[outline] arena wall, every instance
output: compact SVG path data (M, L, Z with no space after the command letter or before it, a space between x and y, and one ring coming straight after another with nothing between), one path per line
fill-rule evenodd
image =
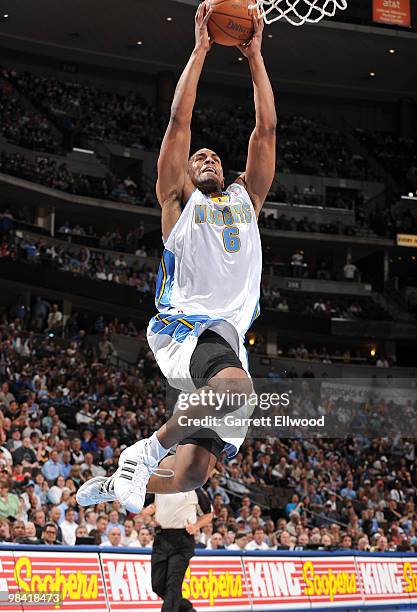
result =
M191 600L199 612L212 610L237 611L268 611L326 610L330 607L340 610L417 610L417 555L402 553L362 553L355 551L329 552L289 552L285 551L245 553L200 550L192 560L183 584L183 596ZM12 545L0 546L0 609L24 611L35 608L38 612L57 609L98 612L103 611L160 610L161 601L151 589L151 556L149 550L128 548L44 546Z

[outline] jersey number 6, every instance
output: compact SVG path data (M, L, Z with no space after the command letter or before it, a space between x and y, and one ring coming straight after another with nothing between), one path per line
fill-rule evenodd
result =
M239 237L239 229L235 227L226 227L222 233L223 240L225 251L233 253L239 251L241 243Z

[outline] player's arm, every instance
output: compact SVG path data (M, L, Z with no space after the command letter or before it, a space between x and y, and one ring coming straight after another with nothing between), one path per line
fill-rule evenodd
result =
M158 200L162 208L162 232L165 240L181 214L181 202L190 196L193 188L187 174L187 167L190 150L192 114L196 98L198 83L207 53L211 45L207 29L207 22L212 12L206 9L206 5L202 3L198 7L195 18L195 46L188 62L178 82L172 104L169 124L162 143L158 163L158 176L156 188Z
M274 95L261 52L262 35L264 24L263 20L253 16L254 26L254 34L249 44L239 46L240 51L248 58L254 89L254 99L256 123L250 138L245 173L237 179L247 190L251 198L257 215L258 216L272 184L275 173L276 157L276 126L277 122Z

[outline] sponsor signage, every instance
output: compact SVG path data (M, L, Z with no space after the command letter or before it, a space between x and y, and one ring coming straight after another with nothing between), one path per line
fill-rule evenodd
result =
M55 610L68 610L84 612L98 612L107 611L106 598L98 554L94 553L45 552L25 551L16 550L12 552L0 551L0 562L4 571L1 571L0 610L12 610L45 612Z
M410 0L373 0L373 21L376 22L395 25L403 26L407 27L411 25L411 21Z
M417 248L417 235L403 234L397 234L397 246L399 246Z
M304 610L306 606L310 607L334 607L358 604L363 605L361 589L357 577L354 557L341 556L337 557L318 556L310 558L302 557L286 557L244 557L243 562L253 605L253 610L276 610L282 605L282 609Z
M197 555L192 559L183 583L182 594L201 612L218 610L231 611L272 611L328 609L333 608L377 609L417 609L417 556L402 557L394 555L361 554L331 555L326 553L311 555L277 553L260 555ZM150 554L139 552L57 552L44 547L41 552L29 550L0 551L0 610L38 611L69 610L85 612L161 610L162 602L152 589Z
M237 556L211 556L207 557L197 556L192 559L184 579L182 591L183 596L198 605L199 611L218 609L234 611L250 609L246 580L243 573L241 558ZM139 610L161 610L161 599L152 591L150 555L108 554L101 554L104 577L111 611Z

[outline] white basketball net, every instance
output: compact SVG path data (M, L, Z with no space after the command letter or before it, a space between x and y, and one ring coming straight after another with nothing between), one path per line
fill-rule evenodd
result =
M338 9L343 10L347 8L347 0L254 0L253 8L257 5L258 15L264 18L265 23L269 24L275 21L283 19L295 26L300 26L306 23L315 23L326 17L333 17Z

